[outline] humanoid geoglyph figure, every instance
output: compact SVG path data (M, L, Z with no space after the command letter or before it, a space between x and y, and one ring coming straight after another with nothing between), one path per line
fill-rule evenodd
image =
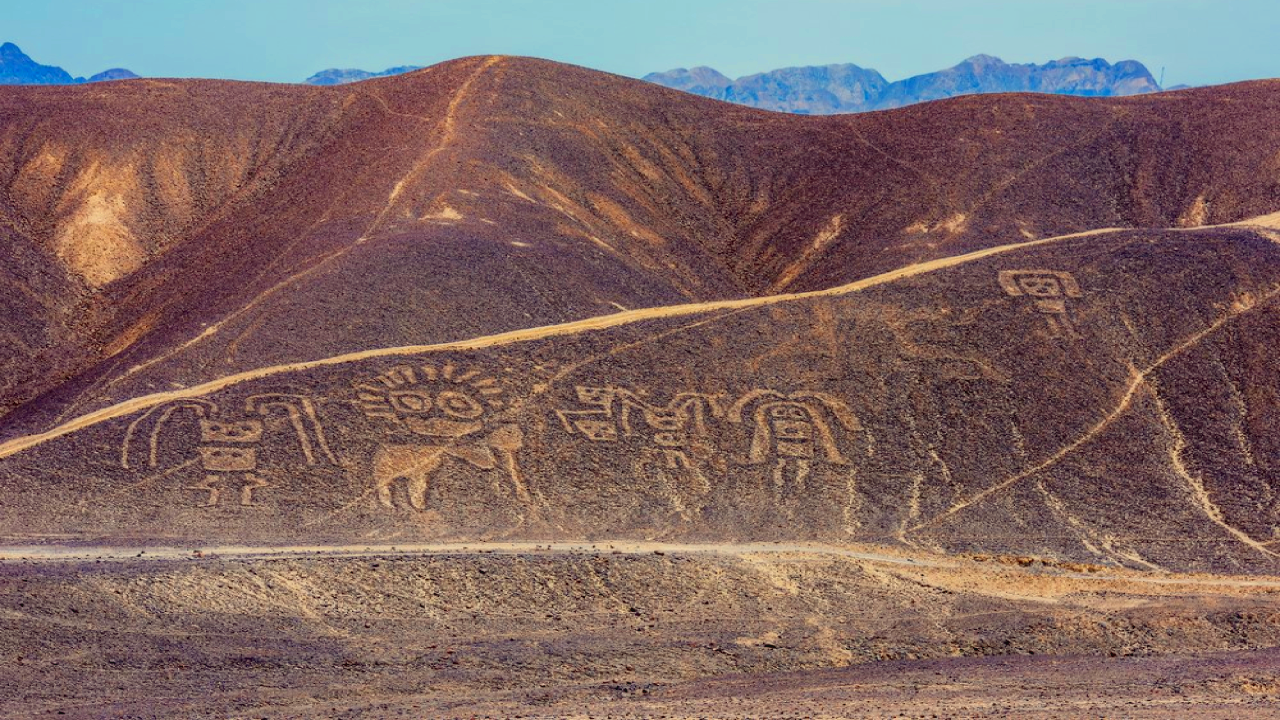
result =
M245 415L227 417L216 403L199 398L183 399L151 408L129 425L121 450L121 466L128 469L144 465L153 468L160 466L160 437L172 423L175 415L188 413L197 417L199 428L198 461L204 473L202 480L187 489L207 493L202 507L218 506L225 491L235 489L240 506L253 506L255 491L269 485L258 470L260 449L263 444L268 420L275 418L290 431L307 465L337 464L310 398L287 394L261 394L248 397L245 402ZM141 457L138 444L145 441L145 458Z
M1004 270L999 272L998 279L1001 286L1008 295L1015 297L1025 296L1033 299L1036 309L1045 314L1051 332L1056 335L1079 336L1071 320L1067 304L1068 298L1081 298L1082 294L1079 285L1073 276L1068 272L1045 270Z
M787 485L802 492L815 464L824 463L836 466L850 465L837 440L837 432L855 433L862 430L861 422L843 402L825 393L804 391L786 394L773 390L753 390L734 403L728 411L728 420L733 423L751 422L753 430L746 463L754 465L772 463L774 489L780 493Z
M630 390L614 387L578 386L576 390L579 402L588 409L555 411L566 431L580 434L594 442L617 442L620 438L639 440L643 445L632 460L632 469L636 476L658 492L681 518L691 521L701 506L700 501L711 489L700 462L715 454L706 425L708 416L721 415L715 396L689 392L678 393L665 406L650 402Z

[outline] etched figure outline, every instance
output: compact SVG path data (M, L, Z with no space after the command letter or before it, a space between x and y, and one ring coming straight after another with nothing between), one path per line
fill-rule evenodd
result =
M382 441L374 452L373 477L379 504L395 509L393 489L398 481L405 481L410 507L425 512L432 478L451 459L484 471L502 469L521 503L533 504L518 463L517 452L525 445L523 432L517 423L495 417L508 406L505 389L497 379L475 369L463 370L451 362L439 367L428 363L420 366L398 365L371 379L352 383L357 392L356 406L368 417L385 421L391 424L393 435L424 439Z
M739 425L749 420L754 427L745 465L761 465L773 460L773 484L778 493L788 484L803 491L815 463L825 463L837 466L846 466L851 464L839 447L835 430L841 427L849 433L862 432L862 423L843 401L825 392L801 391L785 393L776 390L758 389L747 393L728 409L728 421ZM829 422L825 415L835 422Z
M1037 310L1046 315L1046 321L1053 335L1080 336L1068 313L1067 299L1084 297L1079 284L1070 272L1039 269L1025 270L1001 270L998 274L998 283L1010 297L1031 297Z
M647 478L668 503L674 513L689 522L701 509L699 500L710 492L711 486L698 460L715 454L707 424L708 417L719 417L724 414L717 395L694 392L678 392L665 406L650 402L631 390L612 386L576 386L578 402L591 408L574 410L554 410L567 433L584 435L591 442L615 442L622 438L644 438L651 446L642 449L631 465L637 477Z
M293 430L307 465L339 464L331 450L311 399L305 396L282 393L250 395L245 401L245 411L249 416L225 417L215 402L199 398L182 399L150 408L128 425L121 448L121 467L134 470L137 466L135 447L140 433L145 434L147 452L145 465L152 469L159 466L159 445L161 434L177 412L188 411L195 415L200 431L197 457L204 476L200 482L185 489L209 493L201 507L213 507L219 504L224 487L234 486L239 478L239 506L253 506L255 491L269 485L258 471L258 450L264 441L266 426L264 420L282 411Z

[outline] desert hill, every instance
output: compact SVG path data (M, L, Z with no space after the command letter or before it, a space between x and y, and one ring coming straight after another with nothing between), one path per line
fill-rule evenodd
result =
M480 57L334 88L152 79L76 87L0 88L0 403L0 714L17 717L772 716L958 714L1247 716L1275 704L1280 489L1280 132L1274 126L1280 83L1262 82L1132 98L976 96L857 116L799 117L735 106L593 71L524 58Z
M7 533L14 537L71 537L103 543L287 543L297 538L331 542L587 539L852 542L952 552L1006 553L1144 569L1269 573L1276 569L1277 388L1280 370L1273 352L1280 288L1280 250L1274 229L1243 226L1168 231L1118 230L1012 244L892 272L829 291L646 310L431 347L386 348L253 371L126 402L0 447Z
M1262 82L1138 98L1096 99L1014 95L972 97L855 117L803 118L731 106L580 68L524 58L467 58L406 75L329 88L206 81L132 81L92 87L6 88L0 96L0 211L5 219L8 337L3 394L7 435L38 431L64 418L129 398L259 367L382 347L437 343L645 307L827 288L911 264L1017 240L1109 227L1167 227L1229 222L1271 212L1280 200L1280 183L1274 171L1280 133L1265 121L1280 99L1275 83Z

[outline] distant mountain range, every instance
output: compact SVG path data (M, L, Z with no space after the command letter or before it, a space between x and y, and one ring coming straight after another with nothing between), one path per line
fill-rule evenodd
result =
M421 66L398 66L378 72L373 72L357 69L344 69L332 68L321 71L307 78L304 82L311 85L340 85L372 78L397 75L421 69Z
M1070 57L1042 64L1010 64L990 55L977 55L947 69L889 83L878 71L851 64L787 68L731 79L710 67L682 68L646 75L643 80L707 97L770 110L817 115L886 109L961 95L1006 92L1034 92L1083 96L1127 96L1161 91L1160 87L1144 64L1131 59L1112 64L1105 60Z
M1125 96L1157 92L1162 89L1142 62L1127 60L1112 64L1101 58L1089 59L1069 57L1042 64L1011 64L989 55L975 55L950 68L890 83L876 70L852 64L784 68L733 79L710 67L681 68L647 75L642 79L663 86L734 103L771 110L814 115L859 112L900 107L926 101L971 94L1010 92L1033 92L1082 96ZM306 85L337 85L418 70L419 66L400 66L377 72L354 69L325 69L304 80Z
M1103 59L1066 58L1042 64L1011 64L989 55L977 55L947 69L890 83L878 71L853 64L784 68L733 79L710 67L681 68L643 76L645 81L702 96L769 110L817 115L881 110L960 95L1007 92L1033 92L1085 96L1120 96L1159 92L1161 88L1144 64L1131 59L1112 64ZM0 44L0 84L36 84L63 85L140 77L124 67L109 69L87 78L73 76L61 67L37 63L11 42ZM303 82L312 85L340 85L372 78L399 75L421 68L405 65L374 72L357 69L330 68L313 74Z
M131 71L123 68L114 68L103 71L88 78L74 77L60 67L40 64L29 57L15 44L7 42L0 46L0 84L19 85L37 84L60 85L127 79L140 77Z

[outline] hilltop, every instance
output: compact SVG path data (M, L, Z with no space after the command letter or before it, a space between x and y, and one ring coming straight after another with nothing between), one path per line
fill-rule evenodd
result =
M335 87L150 79L96 85L0 88L0 257L0 713L16 716L586 716L712 716L1031 712L1052 716L1183 712L1239 716L1274 703L1280 557L1280 172L1280 82L1268 81L1129 97L977 94L876 113L812 117L737 106L597 71L527 58L484 56Z

